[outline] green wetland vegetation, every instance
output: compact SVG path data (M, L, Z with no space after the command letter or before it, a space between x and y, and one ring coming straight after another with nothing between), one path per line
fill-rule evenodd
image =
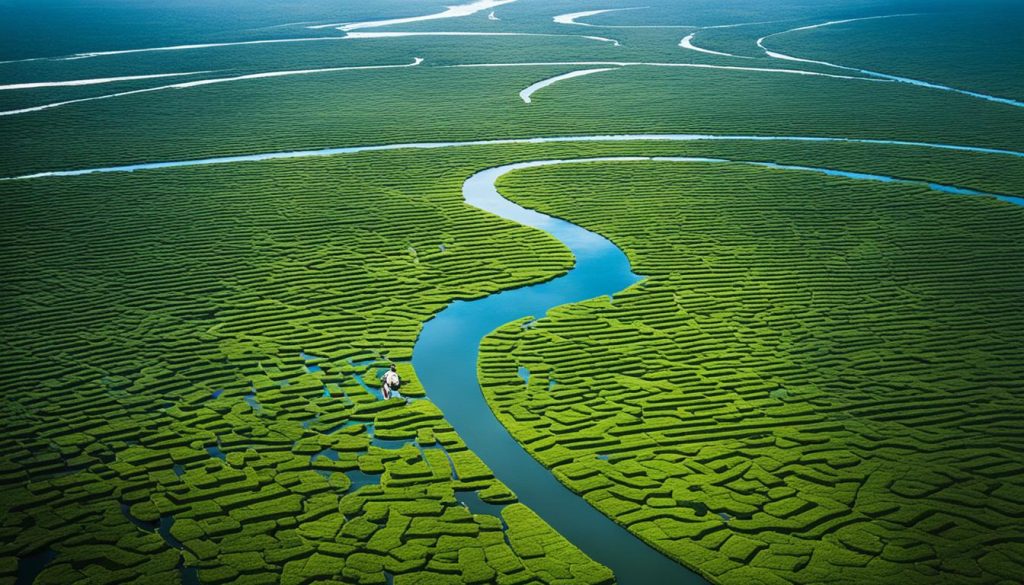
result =
M1022 273L1005 268L1022 264L1023 245L999 235L1020 232L1024 210L1004 202L937 194L918 188L864 186L846 179L694 163L632 162L583 164L518 171L499 184L513 200L604 233L630 253L635 270L649 279L614 297L560 308L526 329L516 322L496 331L482 346L481 383L503 422L528 449L574 491L661 550L723 582L822 582L841 572L854 582L923 582L941 575L959 582L994 582L1020 574L1018 515L1024 498L1020 475L1019 382L1023 373L1016 340L1024 333L1020 310ZM531 372L525 385L516 369Z
M643 567L618 575L522 502L431 399L410 361L423 325L449 304L548 282L574 268L574 254L551 235L465 204L462 183L478 171L515 162L606 157L702 157L868 173L1018 197L1024 194L1024 109L951 92L896 83L734 68L864 77L830 65L772 58L756 45L759 37L831 21L913 13L809 29L768 38L766 47L792 56L891 74L1005 98L1022 100L1020 10L1013 2L798 1L588 3L515 0L464 16L357 30L503 34L344 39L342 30L305 26L419 16L445 11L444 2L162 2L156 5L50 0L0 5L0 435L0 585L87 583L605 584L646 582ZM1024 207L990 197L955 195L910 185L726 163L608 160L514 170L496 183L509 200L599 233L621 248L643 281L620 292L507 323L486 337L475 360L496 433L506 431L568 489L647 544L712 583L1017 583L1024 572L1024 357ZM362 145L610 135L629 133L892 140L1008 150L1002 154L880 143L720 140L565 141L408 149L67 177L8 179L41 172ZM327 40L152 51L63 59L80 53L303 38ZM525 104L518 92L554 75L595 67L613 69L547 86ZM4 86L169 73L195 75L23 89ZM395 362L407 400L381 398L377 376ZM303 73L115 95L182 83L285 71ZM558 14L631 7L577 19L586 26L554 22ZM410 64L407 68L306 72L312 69ZM683 49L679 40L696 31L693 44L734 57ZM11 111L74 100L83 101L25 113ZM652 66L648 63L706 65L733 69Z
M384 582L384 570L399 582L486 582L507 573L502 582L527 582L538 574L574 576L581 582L600 582L608 575L520 506L508 506L497 517L459 504L469 496L493 505L514 502L514 497L466 447L429 400L383 401L374 393L378 368L395 359L407 381L402 393L414 398L424 395L406 364L419 324L451 298L476 296L564 271L572 259L543 233L521 228L461 205L456 185L471 166L443 169L437 156L394 154L344 160L278 163L49 182L5 194L5 297L15 311L5 312L5 367L10 393L4 403L5 433L15 444L6 455L4 541L8 556L54 548L58 559L38 576L41 583L176 578L180 550L202 582L306 582L338 576L360 582ZM164 538L144 528L174 519ZM377 164L405 170L380 176Z
M1015 51L1015 40L1024 34L1024 6L1008 5L1001 10L967 14L954 21L941 15L919 14L873 22L868 21L791 34L777 39L775 45L786 51L816 59L911 76L923 74L930 81L963 87L1018 99L1024 96L1024 80L1014 73L1018 64L1011 52ZM858 39L857 43L840 51L834 50L842 36ZM935 51L935 42L949 43L956 51ZM975 42L984 38L984 43Z

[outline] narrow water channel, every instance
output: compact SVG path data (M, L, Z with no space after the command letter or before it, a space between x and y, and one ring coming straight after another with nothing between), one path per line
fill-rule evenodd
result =
M545 283L504 291L474 301L455 301L426 323L414 348L412 364L424 388L467 444L521 500L594 560L612 568L620 585L668 583L675 584L706 583L702 577L662 555L602 514L556 480L549 470L536 461L511 437L487 405L477 380L477 364L480 344L484 336L500 326L525 317L539 318L556 306L617 293L642 280L633 271L624 253L606 238L570 223L520 206L500 196L495 186L496 179L513 170L542 166L602 161L630 161L649 160L690 164L729 163L776 169L809 172L864 181L911 184L947 194L993 196L1011 203L1024 204L1021 198L995 195L935 183L829 169L747 161L686 157L610 157L586 159L532 161L501 166L478 172L464 182L462 195L468 204L523 225L540 229L554 236L571 250L576 261L570 273Z
M605 135L549 136L526 138L515 138L450 142L421 142L352 146L311 150L282 151L184 160L141 163L114 166L40 172L17 176L0 178L0 180L19 180L87 175L97 173L115 173L159 169L266 161L270 160L332 156L365 152L386 151L408 149L436 149L469 146L492 146L515 144L540 144L578 142L616 142L649 141L686 142L715 141L785 142L800 143L840 143L874 145L910 146L931 149L1001 155L1024 159L1024 151L1019 151L995 148L902 140L895 140L817 136L732 135L718 134L610 134Z
M611 157L590 159L536 161L506 165L479 172L465 181L462 193L469 204L515 222L547 232L569 247L577 260L572 270L562 277L537 285L508 290L475 301L455 301L426 323L415 346L412 363L431 400L437 403L467 444L521 500L593 559L611 568L622 585L657 583L680 585L706 582L699 575L668 559L619 526L559 483L551 473L524 451L497 420L482 396L476 372L479 345L484 336L502 325L529 316L540 318L553 307L617 293L639 281L623 252L605 238L573 224L519 206L503 198L493 185L500 176L515 169L592 161L626 161L649 160L691 163L734 163L783 170L811 172L857 180L911 184L950 194L994 197L1021 206L1024 199L1018 195L991 194L954 186L870 174L766 162L684 157ZM568 142L671 141L768 141L916 146L924 148L1023 157L1024 152L978 147L891 140L733 135L654 134L548 137L520 139L378 145L257 154L38 173L17 178L24 179L169 168L404 149L432 149L462 146ZM34 577L49 559L44 553L20 563L18 582ZM213 456L224 458L224 453L217 447L208 449Z
M612 569L621 585L662 583L676 585L705 583L704 579L645 544L562 485L509 435L487 406L477 381L478 348L483 337L501 325L527 316L542 317L551 307L617 293L639 281L623 252L605 238L573 224L518 206L499 195L494 185L498 177L512 170L560 163L564 161L536 161L493 168L475 174L464 183L463 194L469 204L521 224L547 231L571 249L577 262L568 274L543 284L508 290L475 301L455 301L425 325L414 349L412 364L430 399L438 405L466 443L521 500L590 557Z

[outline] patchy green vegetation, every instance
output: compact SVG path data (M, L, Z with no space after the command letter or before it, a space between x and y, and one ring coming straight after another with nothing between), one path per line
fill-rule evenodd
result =
M734 141L707 143L571 143L368 153L327 158L1 183L6 310L2 318L8 399L3 402L6 465L2 479L11 511L4 519L5 559L55 553L39 582L65 582L86 573L101 581L142 575L171 579L193 572L202 582L304 580L332 575L375 581L382 568L401 580L476 574L509 580L580 573L602 583L608 575L526 512L502 511L509 551L491 510L467 516L458 501L472 491L483 501L500 504L515 501L427 401L383 403L364 388L390 359L398 360L408 397L424 394L406 362L420 324L453 297L475 297L517 284L549 278L567 269L571 259L552 239L463 206L459 188L473 171L507 161L619 155L703 155L887 172L1001 191L1021 192L1024 163L1003 157L892 147ZM450 552L451 540L484 554ZM512 538L520 519L529 538Z
M1020 360L1024 274L1007 268L1024 263L1024 208L989 199L942 195L914 187L881 185L798 173L691 163L628 162L580 164L516 171L498 181L503 193L516 201L607 235L628 253L636 271L650 278L615 297L562 307L525 329L517 322L501 328L483 343L480 367L481 382L494 410L517 439L565 484L649 543L722 583L829 581L840 574L855 582L1012 582L1023 570L1019 513L1024 502L1020 433L1024 368ZM519 367L531 373L525 384Z
M398 360L407 397L423 396L407 361L419 324L451 298L479 296L503 287L548 278L567 268L571 257L547 235L513 225L462 205L458 185L478 162L439 166L436 154L392 153L325 161L305 161L3 184L4 375L4 507L0 555L11 562L51 551L56 555L39 575L38 582L145 580L171 582L195 569L201 582L306 583L315 578L382 584L387 572L399 583L551 581L550 575L572 574L582 582L606 583L611 576L521 506L503 508L501 519L460 505L465 494L496 505L516 499L460 439L429 401L382 401L374 394L379 367ZM380 163L396 170L385 177L376 172Z
M477 170L518 161L605 156L702 156L878 173L1007 194L1024 194L1024 158L890 145L730 141L528 144L399 151L31 181L0 181L0 377L0 584L77 582L608 584L614 577L528 509L466 444L420 384L409 360L421 325L447 303L552 279L572 267L573 257L551 237L466 207L461 183ZM565 484L662 551L721 583L838 581L1002 583L1024 574L1021 415L1022 210L995 201L746 167L633 162L518 171L503 180L502 190L521 202L612 237L648 280L617 297L562 307L527 330L514 322L492 334L484 348L481 381L502 421ZM589 28L555 23L553 15L596 8L571 0L511 3L465 18L414 23L388 30L529 33L549 36L459 36L320 41L8 62L83 52L343 34L306 24L432 13L446 2L305 0L281 6L231 0L200 4L49 1L0 7L0 85L195 71L194 76L0 92L0 112L188 81L290 70L425 62L415 67L265 78L108 98L0 118L0 178L54 170L353 145L634 133L818 136L937 142L1024 151L1024 110L900 84L733 70L631 66L552 85L524 104L517 93L531 83L583 67L575 61L688 63L846 73L826 66L766 58L753 41L760 36L826 20L922 10L918 1L746 2L652 0L642 9L588 16ZM955 1L919 18L859 22L772 38L785 52L1020 98L1020 37L1000 14L1020 14L1010 0ZM376 376L396 361L409 402L379 399ZM683 50L678 43L691 26L760 23L700 31L697 44L750 58L736 59ZM511 63L526 66L462 68L453 65Z

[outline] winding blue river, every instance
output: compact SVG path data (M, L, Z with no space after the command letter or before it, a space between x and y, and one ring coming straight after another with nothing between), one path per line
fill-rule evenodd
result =
M484 336L500 326L525 317L541 318L553 307L616 293L642 280L632 271L625 254L606 238L575 225L519 206L499 195L494 184L501 175L517 169L560 164L574 164L598 161L655 161L692 164L725 163L820 174L858 180L916 185L944 193L992 197L1023 206L1023 197L987 193L953 186L887 176L767 162L689 157L608 157L600 158L522 162L484 170L465 180L462 193L468 204L520 224L546 231L567 246L575 256L575 265L567 274L545 283L500 292L478 300L452 302L425 325L414 348L413 365L431 400L437 403L464 441L526 504L593 559L611 568L622 585L669 583L677 585L705 582L703 578L657 552L568 490L515 441L495 417L482 396L476 372L479 345ZM258 154L39 173L15 178L27 179L306 157L386 150L533 143L654 140L662 141L741 140L756 141L835 142L907 146L1023 157L1022 152L965 146L902 141L816 137L737 136L678 134L632 134L628 135L552 137L460 142L394 144Z
M560 484L551 473L523 450L496 419L484 399L477 381L478 348L483 337L501 325L530 315L541 317L552 307L618 292L639 281L623 252L603 237L567 222L516 205L499 195L493 183L499 176L512 170L554 164L562 161L537 161L492 168L473 175L464 183L463 194L469 204L524 225L545 230L571 249L577 260L573 269L562 277L538 285L508 290L474 301L455 301L425 325L415 346L412 363L422 385L466 443L521 500L589 556L614 570L620 585L704 583L700 577L651 548Z
M483 397L477 378L477 365L480 343L485 336L500 326L525 317L542 317L552 307L616 293L642 280L632 271L626 255L606 238L565 221L524 208L500 196L494 184L505 173L523 168L602 161L657 161L677 163L731 163L778 169L811 172L860 180L920 185L944 193L967 195L989 195L978 191L884 176L770 163L691 157L608 157L566 160L543 160L506 165L481 171L464 182L463 195L468 204L523 225L546 231L570 248L576 259L575 267L565 275L545 283L500 292L478 300L453 302L425 325L413 350L413 366L422 384L466 443L525 503L592 558L611 568L622 585L657 583L685 584L705 582L701 577L661 555L568 490L514 440L496 418ZM1024 198L999 197L1010 202L1024 205Z

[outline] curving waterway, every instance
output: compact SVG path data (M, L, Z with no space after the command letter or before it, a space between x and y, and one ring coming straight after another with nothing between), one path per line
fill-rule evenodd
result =
M519 95L523 102L528 104L532 102L531 96L537 91L560 81L577 77L613 70L615 68L598 68L590 69L578 70L554 76L534 83L522 90Z
M465 17L490 9L514 2L517 0L477 0L466 4L447 6L445 11L426 15L359 22L324 24L306 27L310 29L336 28L345 31L400 25L432 20Z
M703 579L654 550L560 484L548 470L526 453L492 414L478 386L476 366L480 341L495 328L525 316L543 316L551 307L616 293L639 281L623 252L603 237L578 226L516 205L499 195L494 184L500 176L512 170L569 162L553 160L511 164L479 172L464 182L463 194L467 203L504 218L545 231L569 247L576 259L574 268L566 275L542 284L504 291L475 301L455 301L425 325L414 348L412 364L430 399L437 404L464 441L522 501L593 559L613 569L620 584L670 583L674 584L703 583Z
M258 79L349 71L358 71L388 69L398 69L418 66L423 62L422 58L416 57L413 62L408 64L386 65L353 66L298 70L287 70L247 74L221 78L203 79L155 87L139 89L45 104L7 111L0 111L0 117L41 111L68 105L167 90L179 90L216 84Z
M876 145L910 146L930 149L1000 155L1024 159L1024 151L994 148L914 141L816 136L796 136L721 134L642 134L623 134L559 136L440 142L417 142L354 146L306 150L284 151L170 161L144 163L41 172L11 177L0 178L0 180L20 180L87 175L97 173L133 172L142 170L202 166L271 160L331 156L364 152L410 149L432 149L475 146L580 142L615 142L648 141L688 142L713 141L789 142L800 143L840 143Z
M682 157L605 157L584 159L542 160L504 165L478 172L465 181L462 192L466 203L522 225L544 230L567 246L575 257L575 265L567 274L544 283L503 291L477 300L453 302L424 325L413 351L412 364L423 387L466 443L522 501L590 557L614 570L620 584L671 583L675 584L704 583L704 579L651 548L561 484L513 439L486 403L476 375L481 340L498 327L523 318L541 318L553 307L617 293L643 280L633 272L625 254L608 239L566 221L522 207L502 197L494 185L499 177L514 170L544 166L611 161L653 161L677 163L728 163L775 169L809 172L858 180L919 185L943 193L966 195L990 195L977 191L927 182L823 168L712 158ZM1024 198L999 197L1022 206Z
M895 14L833 21L795 28L771 34L757 39L756 44L768 57L787 61L819 65L862 74L879 79L921 87L955 93L996 103L1017 107L1024 107L1024 102L1016 100L958 88L942 84L854 67L829 62L798 57L770 50L764 43L768 39L794 32L811 30L843 24L872 20L917 16L917 14Z
M653 161L696 164L734 164L789 171L808 172L856 180L917 185L943 193L992 197L1023 206L1023 197L988 193L930 182L826 168L718 158L631 156L521 162L479 171L464 182L463 195L467 204L517 223L545 231L566 245L575 257L574 267L565 275L540 284L502 291L477 300L452 302L425 324L413 350L412 364L430 399L436 403L465 442L523 502L593 559L611 568L622 585L657 583L688 584L705 582L702 577L661 554L609 519L563 485L515 441L490 410L477 381L477 365L480 341L496 328L519 319L543 317L553 307L617 293L642 280L632 270L625 254L606 238L568 222L520 206L499 195L495 183L499 177L514 170L543 166L608 161ZM272 153L42 173L20 177L24 179L191 166L401 149L582 141L666 140L671 141L726 140L863 143L899 145L1024 157L1023 152L976 147L902 141L816 137L796 137L638 134L630 135L555 137L462 142L397 144Z

